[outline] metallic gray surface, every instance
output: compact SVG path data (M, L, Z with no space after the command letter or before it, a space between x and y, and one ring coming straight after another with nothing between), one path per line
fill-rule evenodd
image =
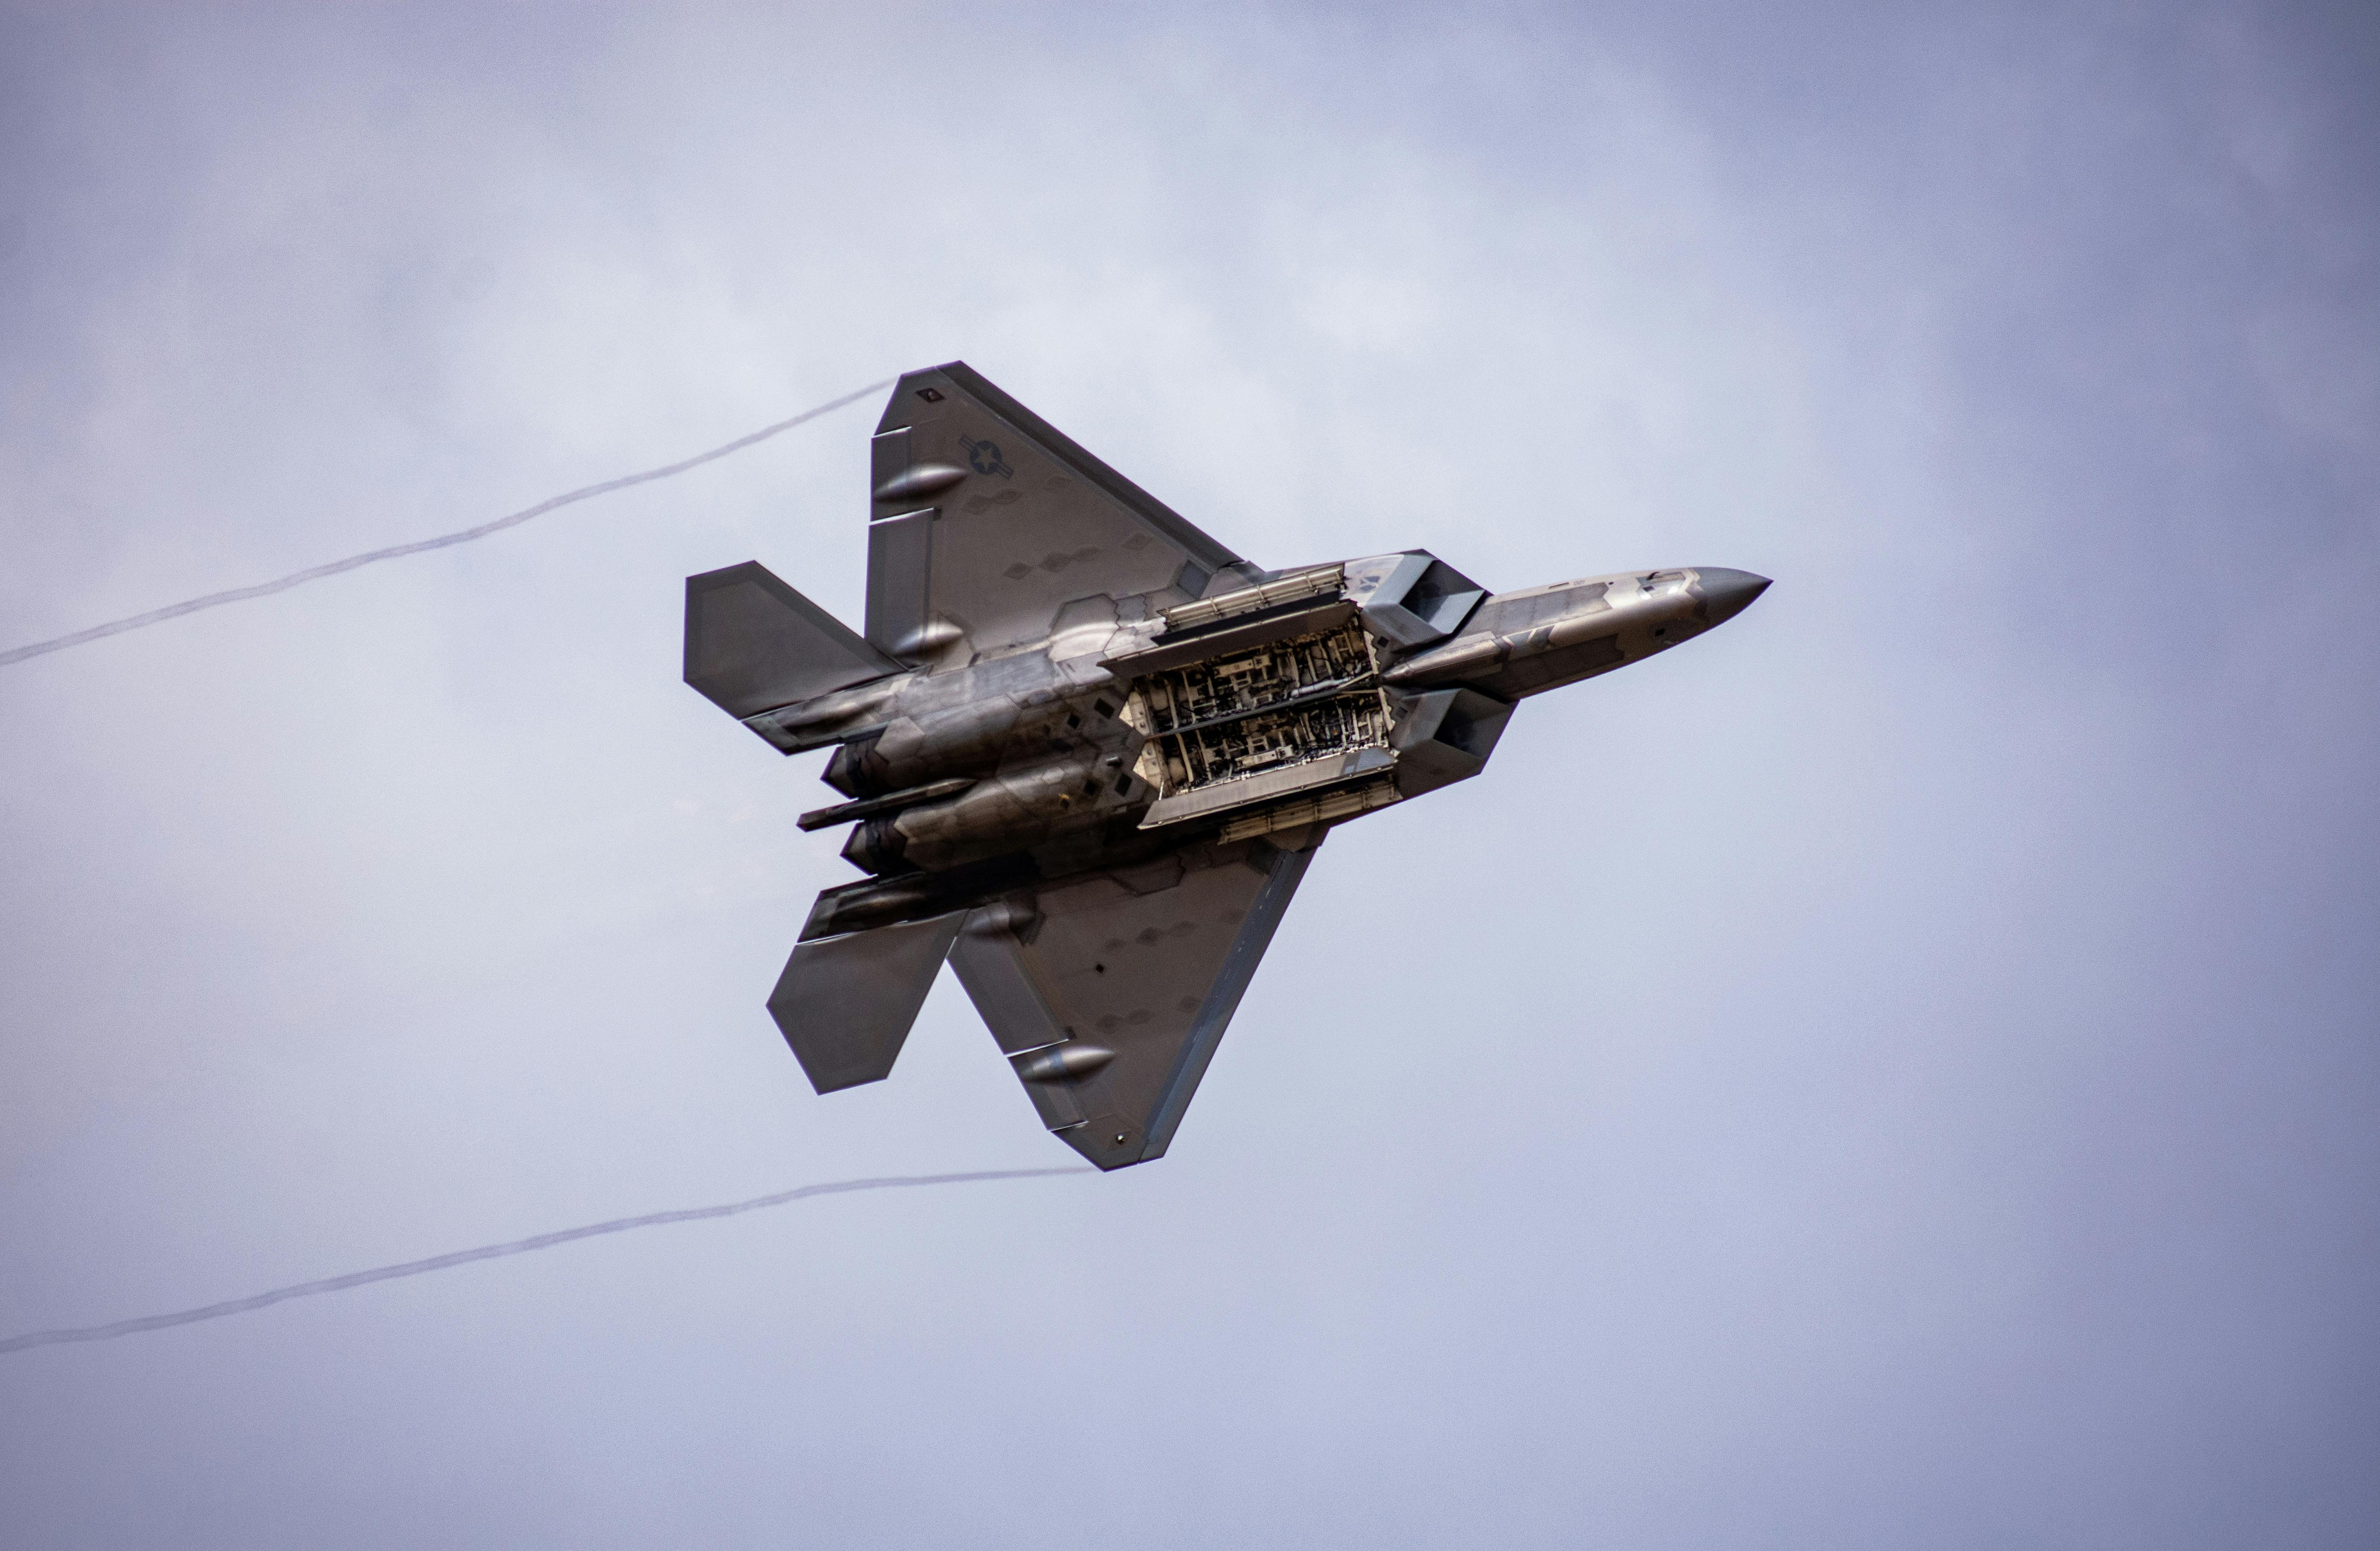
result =
M868 640L881 651L906 663L917 660L916 650L928 625L932 526L940 513L929 506L872 523L868 532L868 559L865 632Z
M801 829L854 822L842 854L870 878L820 894L769 1007L820 1093L884 1077L945 955L1015 1068L1043 1122L1103 1169L1163 1156L1308 862L1331 827L1482 773L1519 699L1648 658L1732 618L1769 584L1752 573L1711 567L1625 573L1494 595L1427 551L1392 552L1273 574L1237 557L959 362L901 377L873 439L866 638L855 635L755 563L689 579L687 680L782 752L835 746L824 778L850 800L802 815Z
M853 801L803 813L796 820L796 827L806 832L889 813L955 794L965 790L971 783L966 778L954 778L911 789Z
M897 665L757 562L687 577L684 662L684 680L731 714L739 717L880 678Z
M956 914L943 917L800 943L793 952L769 1000L769 1010L817 1091L822 1094L882 1079L891 1070L961 923Z
M1311 604L1292 604L1216 623L1208 626L1185 630L1168 629L1149 643L1102 660L1101 666L1123 677L1135 676L1334 627L1345 623L1356 612L1350 602L1333 600Z
M869 596L921 596L926 615L949 622L977 653L1046 638L1061 608L1077 599L1160 594L1176 602L1175 583L1187 565L1207 576L1235 563L1235 556L963 365L953 364L904 375L890 398L874 443L875 490L900 489L940 479L927 470L965 469L965 478L939 491L932 517L918 522L920 549L882 551L871 543ZM871 611L870 636L882 646L890 643Z
M1078 1080L1101 1069L1114 1060L1115 1051L1106 1047L1084 1041L1069 1040L1036 1052L1014 1062L1018 1078L1028 1083L1054 1083Z
M959 940L952 963L1003 1050L1019 1057L1018 1071L1046 1125L1101 1169L1111 1169L1162 1156L1312 855L1257 842L1196 848L1148 866L1087 875L1037 890L1039 916L1029 932L966 932ZM1060 1057L1036 1067L1032 1060L1078 1041L1113 1053L1075 1074L1058 1070Z
M1770 584L1770 580L1752 573L1724 568L1697 567L1698 583L1706 599L1706 624L1715 625L1731 618L1761 595Z
M1149 1123L1142 1160L1163 1157L1295 891L1322 839L1318 834L1303 849L1273 851L1266 862L1262 881L1176 1053ZM1253 867L1262 852L1247 864Z

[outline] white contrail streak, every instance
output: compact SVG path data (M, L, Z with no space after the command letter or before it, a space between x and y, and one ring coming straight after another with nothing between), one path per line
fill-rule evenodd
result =
M475 540L566 505L640 484L669 478L730 454L887 388L895 381L885 379L704 453L667 466L604 481L553 497L526 509L464 530L362 553L319 565L268 582L200 597L47 640L0 652L0 667L213 607L260 598L369 564Z
M729 1217L816 1196L859 1192L1095 1172L1091 1168L1081 1166L864 1179L814 1184L726 1205L660 1212L593 1224L308 1282L197 1308L93 1327L32 1332L0 1340L0 1354L46 1345L102 1340L249 1312L288 1301L557 1246L578 1240L654 1226Z

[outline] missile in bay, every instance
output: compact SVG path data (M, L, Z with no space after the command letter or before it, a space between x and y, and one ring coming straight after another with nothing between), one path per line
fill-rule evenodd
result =
M1046 1126L1104 1170L1162 1157L1308 864L1335 828L1480 774L1522 700L1656 656L1734 617L1770 584L1745 570L1676 566L1493 593L1429 552L1410 550L1272 571L1210 538L961 362L902 376L872 439L866 619L857 634L755 561L687 578L684 680L783 754L832 748L822 777L844 800L802 815L800 829L852 824L843 853L866 877L820 893L767 1006L809 1080L821 1095L887 1077L941 965L951 964Z

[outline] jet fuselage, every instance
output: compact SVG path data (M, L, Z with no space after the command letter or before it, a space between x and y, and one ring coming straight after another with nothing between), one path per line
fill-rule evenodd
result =
M813 921L813 936L951 903L1026 874L1045 879L1138 859L1211 834L1233 807L1208 807L1207 824L1148 824L1151 811L1169 792L1192 786L1191 771L1166 757L1158 686L1134 677L1135 662L1199 638L1160 615L1147 620L1082 624L1042 643L982 660L927 666L749 719L752 728L785 752L838 745L824 779L852 800L804 816L804 829L856 821L844 855L888 886L856 885L838 894L838 908ZM1747 572L1706 567L1617 574L1481 597L1447 634L1412 645L1374 626L1362 607L1336 626L1364 660L1323 687L1332 697L1376 696L1379 743L1385 749L1423 697L1458 688L1510 706L1518 700L1645 660L1724 623L1768 585ZM1316 751L1279 738L1214 786L1314 760ZM1281 642L1245 646L1246 628L1205 665L1247 665L1262 675L1284 654ZM1381 767L1378 800L1347 818L1447 783ZM1435 558L1417 553L1373 557L1283 575L1366 575ZM1283 617L1254 596L1243 615L1225 593L1209 633L1250 616ZM1240 721L1256 721L1294 695L1236 708ZM944 889L906 875L974 869Z
M755 562L687 578L686 681L783 753L834 748L822 778L846 799L801 816L803 830L853 825L842 854L868 876L820 893L768 1006L812 1083L822 1094L884 1077L942 963L953 966L1047 1126L1103 1169L1161 1157L1314 852L1334 827L1481 773L1519 701L1661 653L1732 618L1769 584L1746 571L1703 567L1621 573L1493 595L1426 551L1393 552L1276 572L1246 560L1164 505L960 362L904 375L872 438L867 627L857 635Z

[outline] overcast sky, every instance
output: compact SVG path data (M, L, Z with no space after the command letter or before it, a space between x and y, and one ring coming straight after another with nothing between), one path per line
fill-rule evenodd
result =
M1602 7L13 7L0 25L0 648L473 522L705 448L899 370L961 357L1220 539L1273 567L1424 545L1493 588L1696 563L1777 577L1756 607L1680 652L1526 705L1484 778L1340 830L1318 858L1167 1159L1123 1173L836 1198L607 1239L119 1341L0 1356L0 1541L68 1546L2362 1547L2380 1538L2380 36L2360 7L1648 5ZM577 1223L853 1176L1066 1164L948 975L888 1084L817 1098L761 1007L815 891L853 875L793 818L830 794L677 682L682 576L756 557L848 620L861 612L868 402L725 461L490 538L0 670L0 1334L144 1315Z

